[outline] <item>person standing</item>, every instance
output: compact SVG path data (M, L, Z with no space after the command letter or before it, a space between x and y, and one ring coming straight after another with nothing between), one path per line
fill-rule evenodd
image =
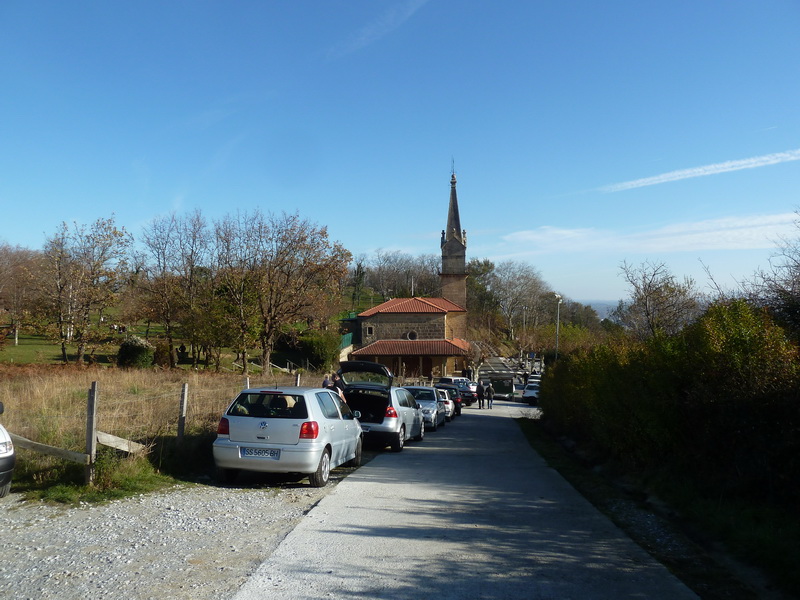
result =
M488 409L492 409L493 405L493 399L495 394L495 390L492 386L491 381L489 381L486 387L485 392L487 404Z
M478 401L478 408L483 409L484 407L485 389L482 381L479 381L476 389L476 393Z
M324 388L328 388L331 384L331 380L329 378L327 374L325 374L322 384L323 389Z
M346 399L344 393L345 386L344 382L341 378L337 373L332 373L332 380L328 388L335 392L339 395L342 400L346 402Z

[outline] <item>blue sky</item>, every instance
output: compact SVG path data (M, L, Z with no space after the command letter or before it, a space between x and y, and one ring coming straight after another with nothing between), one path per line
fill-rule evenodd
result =
M589 1L351 0L202 2L60 2L4 0L0 5L0 241L38 249L63 221L86 223L112 215L135 236L154 216L200 209L210 220L238 210L295 211L321 225L355 254L371 254L377 249L438 254L440 232L446 221L451 161L455 164L462 225L468 231L468 257L531 262L554 289L575 300L615 300L628 294L619 272L621 262L664 261L677 276L689 275L706 286L705 264L719 284L731 287L767 264L780 236L794 237L800 175L800 4L794 0Z

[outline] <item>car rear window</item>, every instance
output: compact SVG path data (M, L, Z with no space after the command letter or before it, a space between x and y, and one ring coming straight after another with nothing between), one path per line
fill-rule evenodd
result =
M420 400L435 400L436 398L433 390L423 389L409 389L409 391L415 399Z
M232 416L248 416L260 418L267 418L308 419L308 412L304 397L300 395L283 394L272 392L247 392L240 394L232 404L226 414Z

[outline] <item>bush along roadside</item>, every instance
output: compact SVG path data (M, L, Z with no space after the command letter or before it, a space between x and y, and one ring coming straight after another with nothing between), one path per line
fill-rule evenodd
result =
M738 555L766 569L788 592L800 596L800 576L794 567L800 557L796 544L800 531L796 508L800 498L800 414L797 348L790 342L782 329L764 312L741 301L713 304L699 320L675 336L658 335L645 342L620 341L561 357L542 382L540 402L548 428L592 449L592 454L599 462L614 462L669 501L685 516L697 520L723 538Z

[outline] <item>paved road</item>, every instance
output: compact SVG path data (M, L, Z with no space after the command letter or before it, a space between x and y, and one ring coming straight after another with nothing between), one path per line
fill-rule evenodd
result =
M466 407L461 417L398 454L384 452L340 483L304 519L239 591L235 600L362 599L529 599L688 599L696 596L620 531L561 478L528 445L512 418L530 410L522 405L497 400L492 411Z

